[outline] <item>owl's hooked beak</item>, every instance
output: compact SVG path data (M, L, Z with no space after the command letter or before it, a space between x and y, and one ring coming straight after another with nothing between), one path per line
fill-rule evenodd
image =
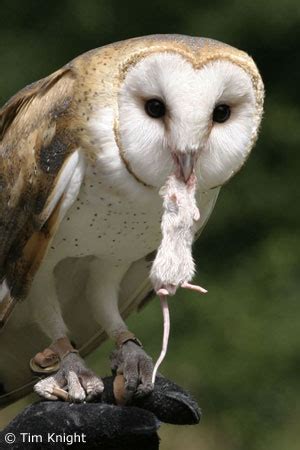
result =
M173 153L173 158L175 162L176 169L175 174L177 178L185 182L187 184L189 180L194 171L195 164L196 160L196 153L194 152L184 152L186 153L180 152Z

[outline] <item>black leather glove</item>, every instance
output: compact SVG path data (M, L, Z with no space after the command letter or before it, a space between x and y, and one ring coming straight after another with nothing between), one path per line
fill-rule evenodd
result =
M153 450L159 448L159 439L157 433L160 421L175 424L197 424L200 419L200 411L196 402L180 387L160 375L156 380L154 391L146 397L134 399L130 406L116 406L113 391L113 377L103 378L105 388L101 398L93 403L73 404L65 402L40 401L29 406L12 421L1 434L0 448L21 449L66 449L70 448L117 450ZM16 439L14 444L5 444L5 437L12 432Z

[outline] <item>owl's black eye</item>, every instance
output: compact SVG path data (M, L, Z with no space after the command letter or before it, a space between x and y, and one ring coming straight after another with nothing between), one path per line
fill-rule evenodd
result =
M231 110L229 106L225 104L221 104L216 106L213 112L213 121L218 123L222 123L228 120L231 114Z
M160 100L156 99L150 99L146 101L145 106L145 110L148 115L153 118L160 118L164 116L166 112L166 108L164 103Z

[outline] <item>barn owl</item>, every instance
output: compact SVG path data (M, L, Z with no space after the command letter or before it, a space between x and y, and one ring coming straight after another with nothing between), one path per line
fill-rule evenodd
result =
M126 40L87 52L51 75L26 87L9 100L0 111L0 300L0 317L4 325L0 335L0 378L3 402L21 395L35 380L28 366L37 374L48 375L34 386L37 393L48 399L57 400L62 389L67 390L71 401L89 400L102 392L102 380L88 368L82 358L108 336L116 342L117 348L112 360L114 369L124 374L127 399L149 393L153 387L151 380L153 365L137 338L127 327L124 320L130 312L144 304L151 295L149 271L161 238L161 222L162 200L159 191L173 171L187 184L192 173L197 177L197 201L200 212L197 228L197 237L209 219L221 187L243 166L256 140L262 116L264 91L261 78L253 60L244 52L210 39L177 35L156 35Z

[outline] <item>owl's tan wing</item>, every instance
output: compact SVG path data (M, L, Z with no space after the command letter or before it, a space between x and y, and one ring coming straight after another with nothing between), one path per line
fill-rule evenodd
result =
M8 101L0 111L0 293L2 297L0 305L0 323L4 322L17 300L25 298L34 275L41 262L57 226L61 201L72 172L72 154L78 146L74 135L70 130L72 104L75 76L70 66L66 66L48 77L25 88Z

